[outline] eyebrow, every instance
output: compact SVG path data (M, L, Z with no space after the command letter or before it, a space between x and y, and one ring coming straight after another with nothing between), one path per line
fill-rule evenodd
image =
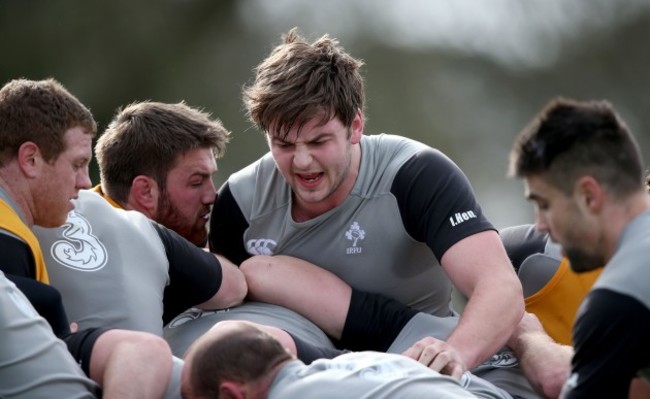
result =
M189 177L198 176L208 178L210 178L213 173L200 171L195 171L190 174ZM215 171L216 173L216 170Z
M530 201L534 201L536 202L545 200L544 198L539 195L535 193L529 193L525 195L526 200Z
M317 141L322 139L325 137L329 137L334 135L334 133L332 132L323 132L325 133L320 133L311 139L309 140L304 141L305 143L309 143ZM271 141L276 141L284 143L293 144L295 144L295 142L286 140L280 137L273 136Z

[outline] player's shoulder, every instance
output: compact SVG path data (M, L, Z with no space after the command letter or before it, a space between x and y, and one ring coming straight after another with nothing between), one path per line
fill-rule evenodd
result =
M545 252L553 248L548 248L549 240L548 234L541 232L536 229L534 224L522 224L503 228L499 232L502 242L511 261L517 271L522 263L531 255Z

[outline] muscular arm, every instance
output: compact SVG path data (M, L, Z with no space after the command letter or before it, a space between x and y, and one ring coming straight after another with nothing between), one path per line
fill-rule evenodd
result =
M467 368L471 369L485 361L502 347L523 315L524 307L522 288L511 266L497 233L493 231L486 231L466 237L451 247L442 258L441 264L457 288L469 299L461 316L459 324L448 339L447 343L458 350Z
M350 304L352 289L344 282L330 272L307 262L293 257L281 255L271 256L258 256L250 257L239 266L245 276L249 290L248 299L270 303L286 307L295 311L309 319L317 325L327 334L336 339L340 339Z
M556 343L544 330L542 325L538 318L532 313L525 313L507 344L517 356L521 368L531 384L538 392L549 398L557 398L565 382L569 375L571 359L573 355L573 347Z
M405 228L413 238L428 245L453 283L469 300L461 317L459 324L447 341L448 349L457 353L462 361L464 369L473 368L487 359L503 346L523 314L524 306L522 289L497 232L483 214L469 182L460 169L449 159L435 150L428 150L420 153L404 164L394 179L391 191L396 197Z
M339 347L348 350L371 350L384 352L389 349L406 324L419 312L383 295L364 292L350 288L346 283L331 272L299 259L286 256L255 256L242 263L241 268L246 276L249 286L249 298L260 301L272 303L290 308L311 320L330 336L338 341ZM315 352L311 350L311 355L319 357L331 357L332 352L321 348ZM304 346L300 351L302 361L310 361L317 357L305 357ZM293 289L286 289L287 281L291 281ZM420 356L410 356L420 361Z

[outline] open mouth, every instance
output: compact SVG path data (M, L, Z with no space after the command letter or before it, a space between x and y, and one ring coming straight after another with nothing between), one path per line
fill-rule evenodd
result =
M320 173L298 174L296 174L299 180L304 186L308 187L312 187L318 184L322 178L323 174L322 172Z

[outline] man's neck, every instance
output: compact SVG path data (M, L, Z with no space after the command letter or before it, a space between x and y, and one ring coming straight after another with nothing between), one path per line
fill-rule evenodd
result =
M604 221L606 223L605 232L606 230L607 261L609 261L616 251L618 246L619 241L624 231L628 224L641 214L650 210L650 196L644 192L639 192L617 204L613 204L605 216Z
M11 174L4 169L0 173L0 197L12 207L23 221L30 229L34 225L33 216L28 205L30 200L21 195L20 194L22 190L16 190L16 186L20 188L20 183L18 179L12 178ZM16 185L10 185L9 182L12 182L15 181Z
M271 368L265 375L256 382L256 389L250 399L268 399L269 390L278 374L288 363L295 359L291 359L289 360L284 360L273 366Z

